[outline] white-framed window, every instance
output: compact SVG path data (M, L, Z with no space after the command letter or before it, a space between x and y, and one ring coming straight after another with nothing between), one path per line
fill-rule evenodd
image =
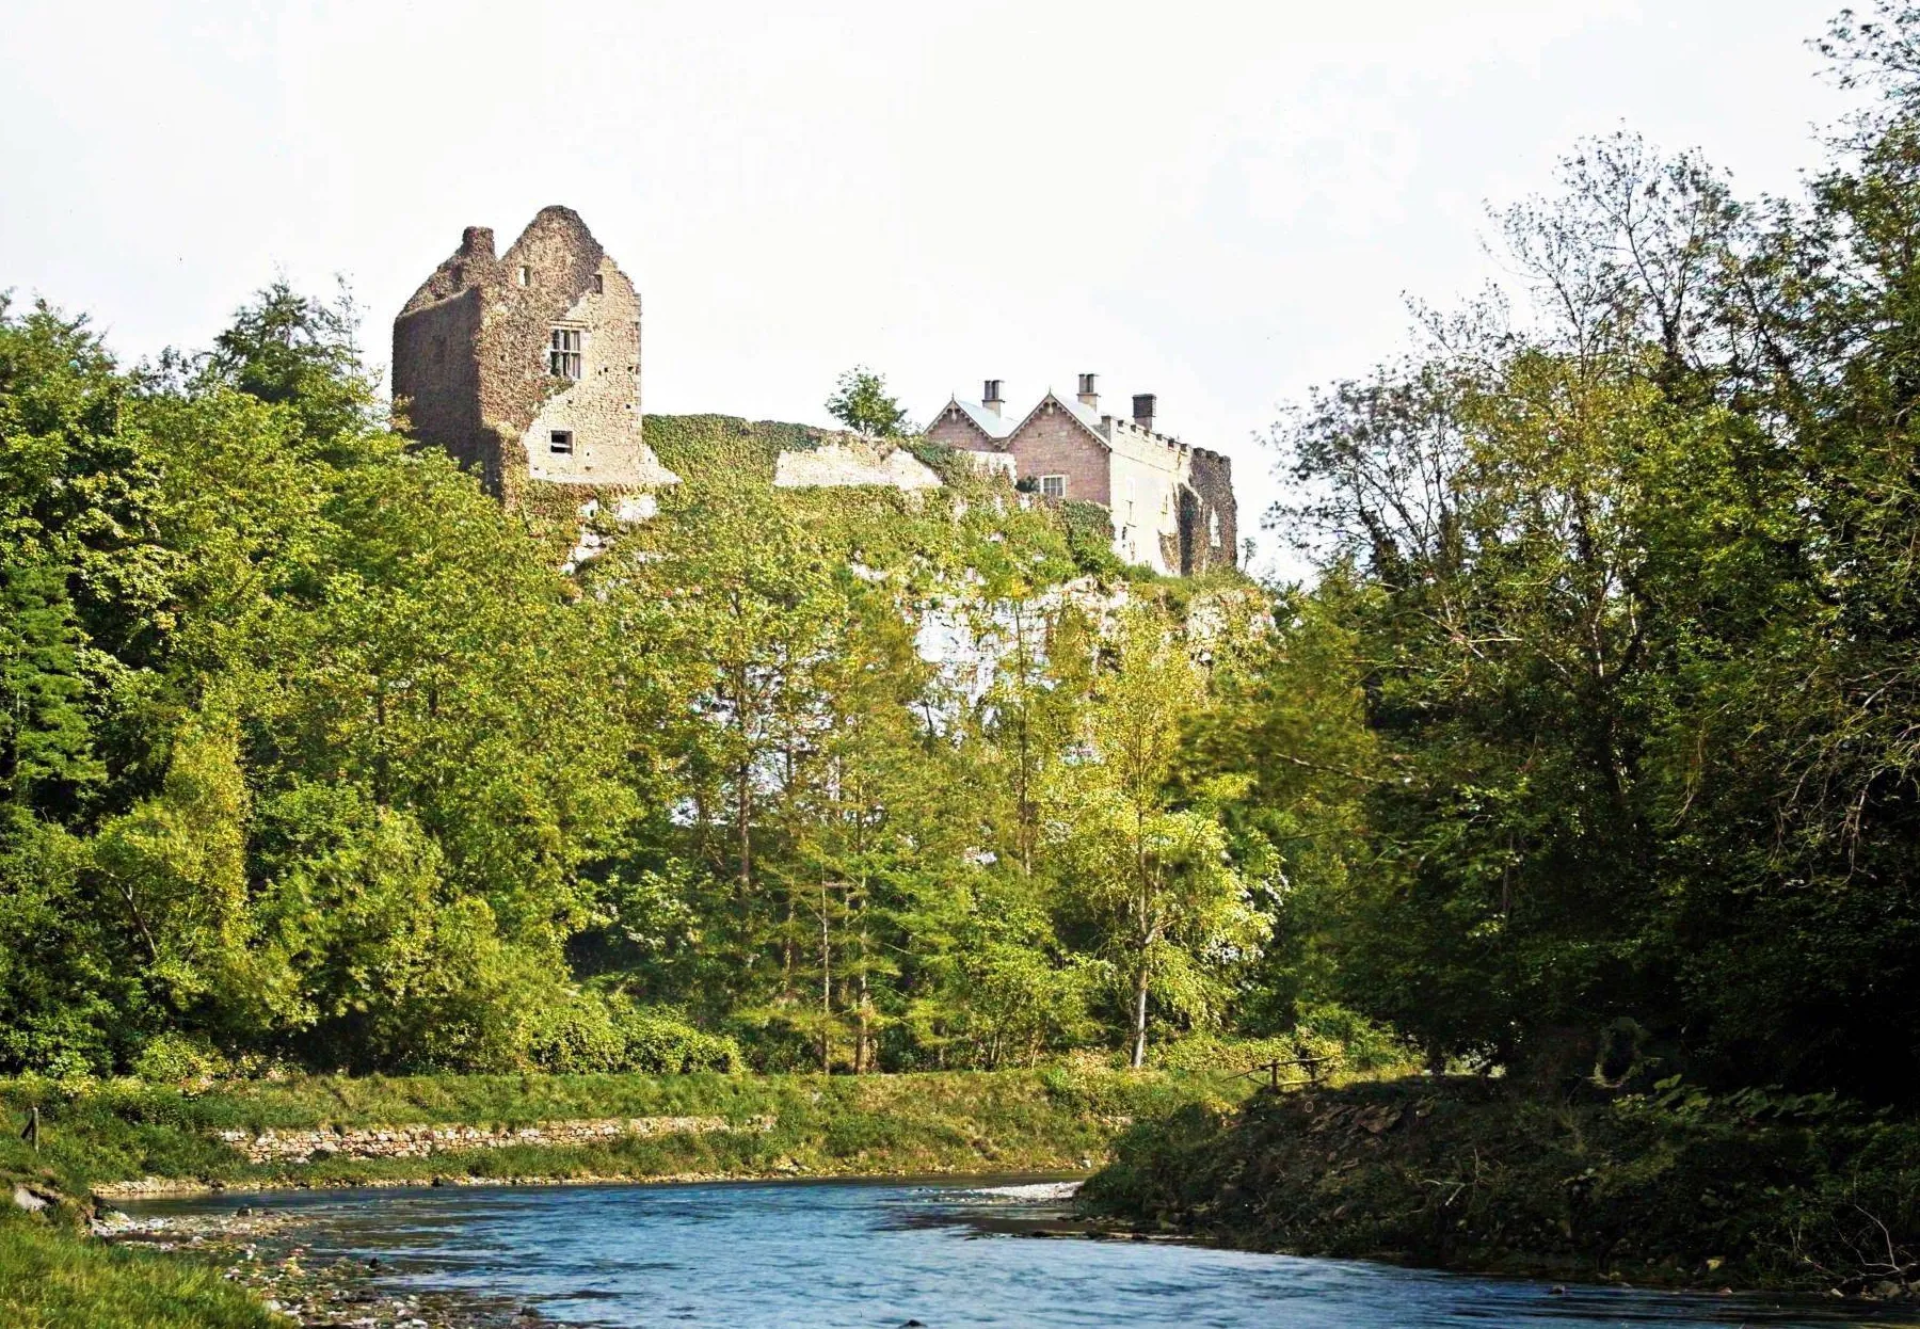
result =
M550 432L549 445L550 455L572 455L574 450L574 440L572 430L555 430Z
M1214 548L1222 547L1222 535L1218 510L1210 510L1208 516L1208 528L1210 545Z
M1067 477L1063 474L1053 474L1040 476L1040 493L1044 498L1062 499L1066 496Z
M548 371L551 376L577 381L583 375L583 354L584 330L577 328L556 327L551 332L548 360Z

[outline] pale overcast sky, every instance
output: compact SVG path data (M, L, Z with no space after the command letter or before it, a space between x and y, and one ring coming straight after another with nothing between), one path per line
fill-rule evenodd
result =
M1257 436L1307 385L1359 371L1406 346L1404 293L1447 305L1488 280L1486 209L1547 186L1555 160L1580 136L1630 126L1664 147L1702 147L1748 193L1793 191L1841 104L1808 48L1839 0L1268 0L1264 3L655 3L645 0L520 3L72 3L0 0L0 288L92 313L124 359L207 342L246 295L280 273L317 292L344 273L367 309L366 345L384 365L392 315L469 225L493 226L503 248L543 204L572 205L639 285L645 301L645 408L817 422L837 371L862 361L884 372L918 419L997 376L1017 409L1093 370L1116 414L1133 392L1157 392L1163 429L1233 456L1245 531L1275 492Z

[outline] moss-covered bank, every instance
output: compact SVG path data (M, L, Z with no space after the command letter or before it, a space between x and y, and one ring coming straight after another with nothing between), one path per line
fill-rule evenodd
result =
M1911 1295L1920 1266L1920 1125L1817 1097L1746 1093L1717 1099L1673 1084L1652 1095L1609 1095L1590 1090L1544 1100L1534 1091L1500 1080L1414 1078L1321 1091L1260 1092L1241 1105L1197 1103L1132 1128L1116 1143L1116 1161L1087 1183L1081 1202L1094 1214L1186 1233L1223 1244L1312 1255L1389 1259L1443 1267L1685 1286L1783 1288L1892 1298Z

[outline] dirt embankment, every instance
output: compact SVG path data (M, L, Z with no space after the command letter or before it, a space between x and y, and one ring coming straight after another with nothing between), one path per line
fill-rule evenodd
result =
M1786 1289L1887 1300L1911 1297L1920 1278L1920 1125L1811 1098L1752 1093L1717 1099L1683 1089L1657 1094L1608 1094L1586 1089L1547 1098L1507 1081L1419 1078L1333 1090L1260 1093L1240 1107L1196 1105L1123 1135L1114 1159L1081 1193L1088 1213L1231 1245L1304 1254L1387 1259L1443 1267L1720 1290L1724 1287Z

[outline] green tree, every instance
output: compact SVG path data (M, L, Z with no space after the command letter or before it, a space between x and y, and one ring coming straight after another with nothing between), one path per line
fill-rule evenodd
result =
M884 378L865 366L856 366L840 376L825 406L830 414L849 428L864 435L885 438L901 437L913 431L905 410L887 391Z
M1048 790L1046 820L1063 887L1083 902L1095 919L1103 951L1125 982L1132 1065L1145 1065L1150 1002L1156 998L1196 1024L1217 1018L1227 990L1222 972L1255 954L1266 922L1252 905L1241 877L1229 860L1227 832L1211 807L1176 805L1171 787L1185 734L1207 704L1205 680L1171 625L1158 613L1136 607L1121 618L1113 662L1097 677L1079 752L1054 769Z

